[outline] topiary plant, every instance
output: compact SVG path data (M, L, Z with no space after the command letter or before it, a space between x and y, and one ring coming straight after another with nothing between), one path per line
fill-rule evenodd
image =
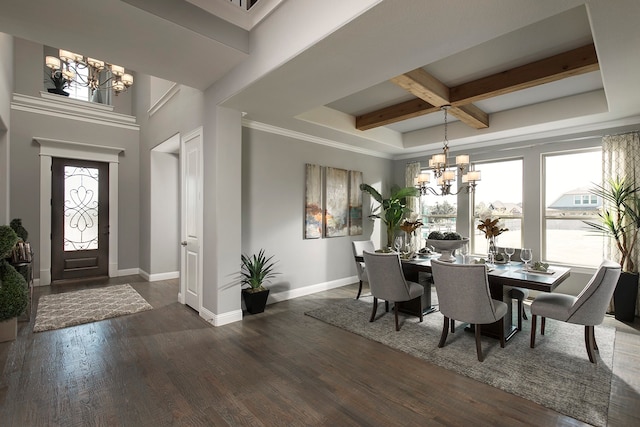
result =
M4 259L10 256L11 252L18 241L18 237L14 230L9 226L4 225L0 227L0 259Z
M27 285L23 276L19 273L9 264L4 259L0 261L0 321L4 321L20 315L25 309L28 303L28 298Z
M21 219L17 218L15 218L10 222L10 226L21 240L25 242L26 242L28 237L28 231L23 227Z

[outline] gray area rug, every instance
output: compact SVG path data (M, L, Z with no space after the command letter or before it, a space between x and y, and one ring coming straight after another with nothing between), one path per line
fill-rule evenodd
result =
M541 337L539 322L535 349L530 348L530 321L523 321L523 330L517 334L501 349L498 340L485 337L482 344L485 359L482 363L477 360L474 335L464 331L457 323L455 334L449 333L445 347L437 348L444 318L438 311L425 316L421 324L417 317L400 314L401 331L395 332L393 311L384 313L384 303L379 304L376 321L369 323L373 297L367 296L360 299L339 300L334 304L307 312L309 316L402 351L442 367L530 400L561 413L596 426L606 426L611 384L615 328L596 326L595 333L600 352L596 352L597 365L589 362L584 343L584 327L547 319L545 335Z
M62 328L116 317L152 309L153 307L128 284L120 285L43 296L39 299L37 312L33 332L39 332Z

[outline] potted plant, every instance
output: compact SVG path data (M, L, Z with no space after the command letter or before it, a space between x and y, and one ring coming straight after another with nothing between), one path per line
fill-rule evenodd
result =
M28 301L27 286L24 277L13 268L6 260L11 253L15 244L18 242L18 237L11 227L7 226L0 226L0 342L14 340L17 335L17 317L23 312L27 305Z
M392 186L390 196L386 199L375 189L367 184L361 184L359 189L367 193L379 203L380 203L368 217L372 219L380 219L385 223L387 232L387 247L393 247L393 243L395 231L402 221L405 216L412 211L406 207L406 197L415 197L419 196L419 190L414 187L407 187L401 188L397 186Z
M623 177L616 177L608 180L606 185L596 185L589 191L603 200L603 209L599 214L600 222L583 221L599 233L610 237L614 240L620 256L619 261L622 268L622 272L614 293L614 306L616 319L633 322L635 317L635 308L638 290L638 269L631 254L636 250L636 245L640 228L640 200L638 196L640 188L629 182Z
M242 266L241 267L241 284L249 286L241 290L247 311L251 314L255 314L263 312L265 308L269 293L269 289L264 287L264 284L279 273L273 271L277 261L273 261L273 256L266 257L264 249L261 249L258 253L248 256L244 254L241 255Z

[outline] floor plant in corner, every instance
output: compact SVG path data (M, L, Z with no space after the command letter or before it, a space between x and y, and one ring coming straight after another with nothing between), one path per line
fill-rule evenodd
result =
M275 272L274 268L277 261L273 261L273 256L266 256L264 249L261 249L258 253L250 256L243 254L241 256L242 265L241 268L241 282L243 286L248 286L242 289L243 298L247 312L251 314L262 313L265 309L269 293L269 289L264 286L269 280L279 273Z

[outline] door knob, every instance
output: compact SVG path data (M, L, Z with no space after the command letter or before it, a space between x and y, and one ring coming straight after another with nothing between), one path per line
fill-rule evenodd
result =
M187 242L186 241L182 241L181 244L181 246L187 246Z

